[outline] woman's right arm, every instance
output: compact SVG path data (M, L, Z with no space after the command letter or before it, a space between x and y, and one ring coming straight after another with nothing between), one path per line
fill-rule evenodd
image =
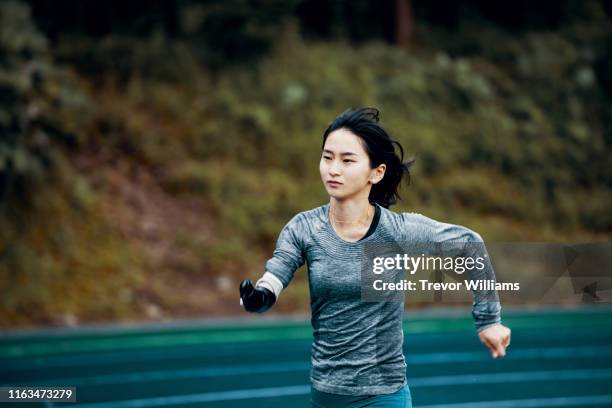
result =
M254 287L249 279L243 280L240 286L240 293L241 303L246 311L262 313L271 308L284 288L288 286L296 270L304 264L303 236L306 232L304 221L299 213L288 222L279 235L273 255L265 264L265 272Z

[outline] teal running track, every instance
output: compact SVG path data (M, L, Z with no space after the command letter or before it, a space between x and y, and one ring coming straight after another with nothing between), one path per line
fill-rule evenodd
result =
M112 408L131 407L309 407L310 390L309 375L312 332L308 321L293 320L275 321L256 316L243 320L175 322L163 325L116 326L3 332L0 336L0 385L5 386L74 386L77 390L77 403L20 403L13 406L58 406ZM408 382L412 393L414 406L435 408L536 407L612 407L612 308L601 306L564 310L528 311L504 310L504 323L512 329L512 343L505 358L493 360L478 340L468 312L415 314L409 313L404 323Z

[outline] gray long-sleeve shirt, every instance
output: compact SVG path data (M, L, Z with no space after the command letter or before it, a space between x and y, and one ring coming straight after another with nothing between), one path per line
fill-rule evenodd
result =
M439 222L417 213L397 213L380 206L381 214L375 230L363 239L355 242L346 241L339 237L330 224L328 216L329 204L299 213L290 220L281 231L272 257L265 263L265 270L278 278L285 288L290 284L296 270L306 262L308 270L313 333L311 380L313 387L320 391L348 395L385 394L393 393L406 384L406 364L402 349L403 343L402 324L405 294L401 292L400 302L366 302L362 300L362 264L364 245L415 242L436 244L463 242L459 247L468 255L472 255L466 244L471 242L482 243L480 235L462 226ZM501 307L499 301L491 301L491 297L474 296L472 313L477 331L499 322ZM494 278L491 264L487 261L486 268L478 273L488 279ZM480 278L473 274L472 279Z

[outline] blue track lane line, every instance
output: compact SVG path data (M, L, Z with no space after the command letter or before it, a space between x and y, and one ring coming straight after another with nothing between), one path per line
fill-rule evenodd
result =
M590 347L575 347L571 348L565 347L537 348L516 349L508 348L507 359L517 360L542 359L574 358L583 357L595 357L612 356L612 347ZM456 362L466 362L491 361L490 355L485 352L444 352L440 353L415 354L406 356L407 364L444 364Z
M50 360L46 358L38 357L16 363L0 360L5 366L5 371L12 372L26 370L65 367L108 365L120 362L125 363L126 357L125 353L105 355L83 355L78 357L66 358L58 361ZM524 359L541 358L545 359L608 356L612 355L612 347L604 347L578 346L574 347L561 347L509 349L508 357L514 359ZM423 353L416 354L405 350L407 364L442 364L455 362L490 361L489 354L482 352L471 351L461 352ZM168 359L172 357L177 358L184 354L190 354L194 352L187 350L177 350L181 353L138 353L139 359L149 361ZM308 348L305 352L311 352Z
M419 408L489 408L493 407L498 408L514 408L519 407L523 408L566 407L591 406L604 406L608 407L612 405L612 395L587 395L589 396L544 398L532 399L503 400L470 402L451 404L425 405Z
M248 389L174 396L149 398L86 404L70 405L74 408L131 408L168 406L201 403L264 398L284 396L306 395L310 393L310 385L298 385L296 386L276 387L256 389ZM493 406L497 408L512 408L516 407L527 408L552 407L561 407L587 405L599 405L610 406L612 402L612 395L589 395L576 397L560 397L528 399L479 401L450 404L427 405L420 408L489 408Z
M18 370L89 366L99 365L101 363L105 365L114 365L118 363L125 364L130 358L142 361L161 361L187 357L192 358L224 357L234 357L240 353L254 352L254 347L246 348L242 345L231 344L212 347L205 346L197 348L195 352L192 348L188 347L171 348L162 352L158 349L146 349L128 352L124 351L117 351L93 352L88 354L43 356L16 358L0 359L0 364L13 370ZM300 351L310 353L311 342L297 341L292 343L286 342L280 345L273 344L273 354ZM270 344L256 349L258 353L270 348Z
M78 354L85 352L119 350L130 351L153 347L165 348L181 346L214 345L233 343L263 342L274 340L306 340L312 338L312 329L307 321L301 322L270 323L257 326L250 320L232 325L206 326L191 325L148 328L144 327L134 329L120 328L105 330L91 330L86 328L73 330L59 329L52 333L48 331L34 331L10 333L0 333L0 358L17 358L53 355ZM598 309L590 309L567 311L556 313L527 312L505 313L502 321L511 328L518 329L569 328L603 327L612 319L612 308L602 307ZM444 318L438 317L406 318L403 322L404 332L408 334L464 333L473 329L473 323L466 312L458 316Z
M310 363L301 361L299 362L267 363L247 365L207 367L191 369L181 369L113 374L86 377L66 378L47 380L30 381L22 384L37 384L43 382L47 385L62 384L72 384L75 386L96 386L154 381L168 381L182 379L190 379L231 376L236 375L255 375L269 373L304 371L310 369Z
M159 349L146 349L134 351L120 351L114 352L108 351L100 352L96 351L88 354L40 356L0 359L0 366L13 370L42 369L56 367L70 367L100 365L109 365L117 363L124 364L130 359L153 361L168 360L175 358L193 357L202 358L211 356L218 357L232 357L244 352L245 348L243 344L227 344L208 349L208 344L197 348L185 347L165 349L162 354ZM268 351L271 346L275 353L292 352L303 352L309 354L311 347L311 340L296 341L267 344L257 344L257 350ZM417 345L429 341L429 335L412 336L408 339L409 343L404 348L406 354L410 354L411 350ZM582 330L577 333L571 333L574 339L580 336L587 336L612 340L612 333L590 332ZM528 335L531 340L538 338L551 336L547 333L533 332ZM248 350L252 350L253 346Z
M408 385L415 388L422 387L462 385L468 384L499 383L508 383L542 381L548 381L552 380L559 381L578 380L601 379L607 379L612 378L612 369L577 369L575 370L559 370L537 371L530 371L499 373L468 374L448 376L439 376L408 379Z
M492 373L475 374L448 376L439 376L408 379L408 384L411 389L427 387L452 386L471 384L496 383L505 384L509 383L543 381L599 380L612 378L612 369L582 369L578 370L565 370L526 372ZM290 386L254 389L246 389L162 397L158 397L77 405L72 407L131 407L172 405L192 403L273 397L293 395L302 395L310 393L310 385L295 385ZM536 405L508 405L512 406L538 406ZM494 406L498 407L497 401Z
M279 363L265 363L245 365L208 367L188 369L163 370L113 374L84 377L37 380L18 383L24 385L38 384L42 381L48 385L57 385L92 386L144 382L149 381L165 381L179 379L217 377L239 375L254 375L267 373L304 371L310 369L310 362L304 361L292 361ZM523 349L513 350L509 353L507 358L513 360L548 359L588 357L603 357L612 355L612 347L578 347L574 348L536 349ZM487 352L447 352L410 355L406 357L408 366L468 362L492 361Z
M310 394L310 385L293 385L295 386L276 387L253 389L247 389L217 392L149 398L86 404L81 404L71 405L72 408L126 408L167 406L197 403L266 398L284 396L289 396Z

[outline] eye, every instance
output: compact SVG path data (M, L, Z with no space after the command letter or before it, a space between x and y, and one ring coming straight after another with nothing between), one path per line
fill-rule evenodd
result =
M323 156L324 159L329 160L332 158L328 156Z
M353 160L346 159L343 160L345 163L354 162Z

